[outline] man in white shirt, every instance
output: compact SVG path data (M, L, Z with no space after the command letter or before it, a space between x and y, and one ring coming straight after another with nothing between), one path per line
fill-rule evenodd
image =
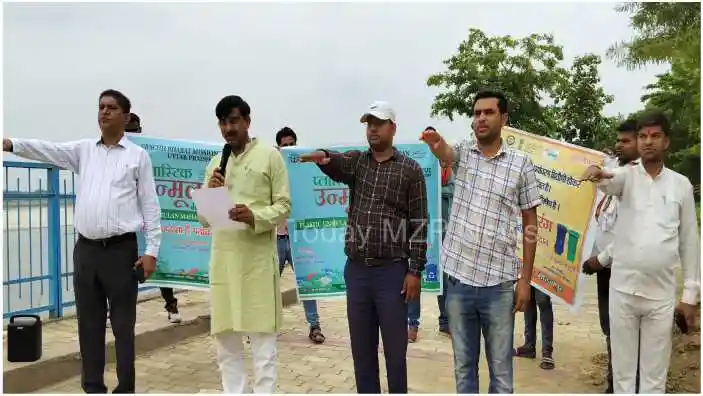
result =
M160 213L150 158L145 150L124 137L125 127L129 120L131 104L128 98L119 91L107 90L99 95L98 119L102 137L63 143L59 143L30 139L3 139L3 151L10 152L24 158L45 162L73 172L78 176L75 211L75 228L79 235L74 250L74 287L82 368L81 381L85 393L107 393L104 381L106 316L108 300L116 350L118 384L112 393L135 393L135 349L134 345L138 283L142 270L145 278L154 273L161 239ZM144 229L146 245L145 254L139 258L136 232Z
M613 384L611 358L609 307L609 295L611 272L610 268L603 267L598 260L598 254L606 250L607 246L612 243L614 236L614 228L617 217L618 197L599 192L595 215L595 220L597 225L594 248L590 258L583 264L583 272L590 275L596 273L597 279L598 313L602 331L605 336L608 354L608 373L607 378L608 386L605 393L613 393ZM617 140L615 146L616 163L605 163L608 168L636 165L639 156L637 145L637 120L627 120L619 125L617 129Z
M639 164L606 171L597 166L590 166L584 178L598 183L603 192L619 197L618 219L613 243L598 258L602 265L612 267L610 299L610 321L614 393L635 393L638 351L640 368L640 393L664 393L671 352L673 319L675 311L683 316L690 327L697 306L700 289L700 246L693 191L690 181L684 176L664 167L664 155L669 146L669 124L665 116L658 113L643 118L638 125L638 148L642 160ZM677 306L675 267L678 263L683 267L684 288L681 300ZM645 347L639 349L638 334Z

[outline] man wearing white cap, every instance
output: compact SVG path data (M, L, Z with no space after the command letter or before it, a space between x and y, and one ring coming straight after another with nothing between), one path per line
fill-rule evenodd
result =
M419 297L421 273L426 263L428 210L424 175L419 164L392 147L396 128L395 112L387 102L374 102L359 121L367 125L368 150L341 153L325 150L318 150L300 157L300 162L315 162L327 176L350 187L351 199L346 234L345 253L348 258L344 272L347 291L347 311L357 390L360 393L381 393L378 356L379 326L383 341L389 393L407 393L407 376L406 353L407 347L406 302Z

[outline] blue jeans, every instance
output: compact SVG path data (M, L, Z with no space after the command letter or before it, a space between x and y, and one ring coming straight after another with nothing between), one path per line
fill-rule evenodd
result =
M541 326L542 344L541 342L542 354L546 354L550 355L553 351L553 336L554 318L551 300L549 296L536 288L531 287L532 295L527 308L524 313L525 327L525 346L534 349L536 348L536 335L537 313L539 307L539 317Z
M481 337L483 332L490 379L488 393L513 393L513 378L514 282L509 281L488 287L476 287L463 284L449 275L446 301L453 346L455 379L458 394L479 394L479 364Z
M279 274L282 274L285 267L286 261L290 263L293 269L293 264L289 240L288 236L278 236L277 243L277 247L279 262ZM315 300L305 300L303 303L306 319L311 328L320 326L318 310L317 305Z
M445 305L445 301L447 290L447 284L448 282L446 272L443 275L443 290L442 294L437 296L437 299L439 311L439 330L443 331L449 328ZM421 299L419 299L411 301L407 304L407 323L409 327L418 329L420 324Z

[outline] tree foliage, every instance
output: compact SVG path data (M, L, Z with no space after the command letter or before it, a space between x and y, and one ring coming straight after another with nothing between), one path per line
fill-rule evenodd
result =
M612 127L613 119L602 116L603 106L612 102L613 97L606 94L600 85L598 70L601 60L597 55L589 54L576 58L570 68L563 68L563 48L556 43L552 35L536 34L520 38L505 36L492 37L477 29L471 28L468 38L459 45L457 53L444 61L446 71L428 77L427 86L444 88L436 97L432 107L432 115L446 116L451 120L457 115L472 115L472 97L482 89L494 89L504 92L509 100L511 126L538 134L568 140L591 148L603 139L598 138Z
M575 58L567 76L557 93L559 104L558 121L560 136L567 141L591 148L599 148L603 145L609 145L606 140L613 137L614 124L617 118L603 116L602 112L605 105L612 103L614 97L605 93L604 89L600 85L600 80L598 68L601 63L601 59L598 55L589 54Z
M629 3L618 6L617 11L630 13L631 25L635 31L635 35L630 42L619 43L611 47L608 54L622 65L631 68L643 66L649 64L668 63L672 66L668 72L658 75L656 81L646 87L647 92L641 99L644 105L644 111L661 110L668 114L672 128L672 135L668 165L677 171L689 177L694 184L700 184L700 24L701 20L700 3L675 3Z

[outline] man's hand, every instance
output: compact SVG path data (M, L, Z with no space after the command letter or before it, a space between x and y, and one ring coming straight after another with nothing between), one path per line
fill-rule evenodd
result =
M608 179L613 178L614 175L612 173L602 169L600 166L594 165L590 165L587 169L583 175L580 180L582 181L599 182L604 179Z
M139 258L135 264L135 267L142 267L144 271L145 278L148 278L151 274L155 272L156 268L156 259L152 256L148 255L144 255Z
M526 309L531 298L531 289L530 280L522 278L518 280L517 285L515 289L515 303L513 312L525 312Z
M584 274L591 275L603 269L604 268L600 262L598 260L597 256L592 256L584 262L582 267L582 271Z
M246 205L240 204L236 204L235 207L229 210L229 217L231 220L245 223L253 227L254 225L254 216L252 212Z
M401 294L405 294L405 299L406 303L412 300L419 298L421 290L421 286L420 277L416 275L411 273L406 274Z
M683 302L679 302L675 309L675 312L682 315L684 318L688 327L691 328L694 324L695 316L695 312L698 306L688 304Z
M325 165L329 163L330 159L324 151L318 150L307 154L303 154L299 156L299 161L304 163L309 162L313 162L319 165Z
M442 142L442 138L440 134L436 131L430 129L426 129L428 130L423 131L419 139L424 142L429 146L431 150L437 150Z
M224 185L224 176L220 173L220 169L219 168L215 168L212 175L209 180L208 183L208 188L216 188L223 187Z
M3 151L6 152L12 152L13 148L13 146L11 140L7 138L3 138Z

